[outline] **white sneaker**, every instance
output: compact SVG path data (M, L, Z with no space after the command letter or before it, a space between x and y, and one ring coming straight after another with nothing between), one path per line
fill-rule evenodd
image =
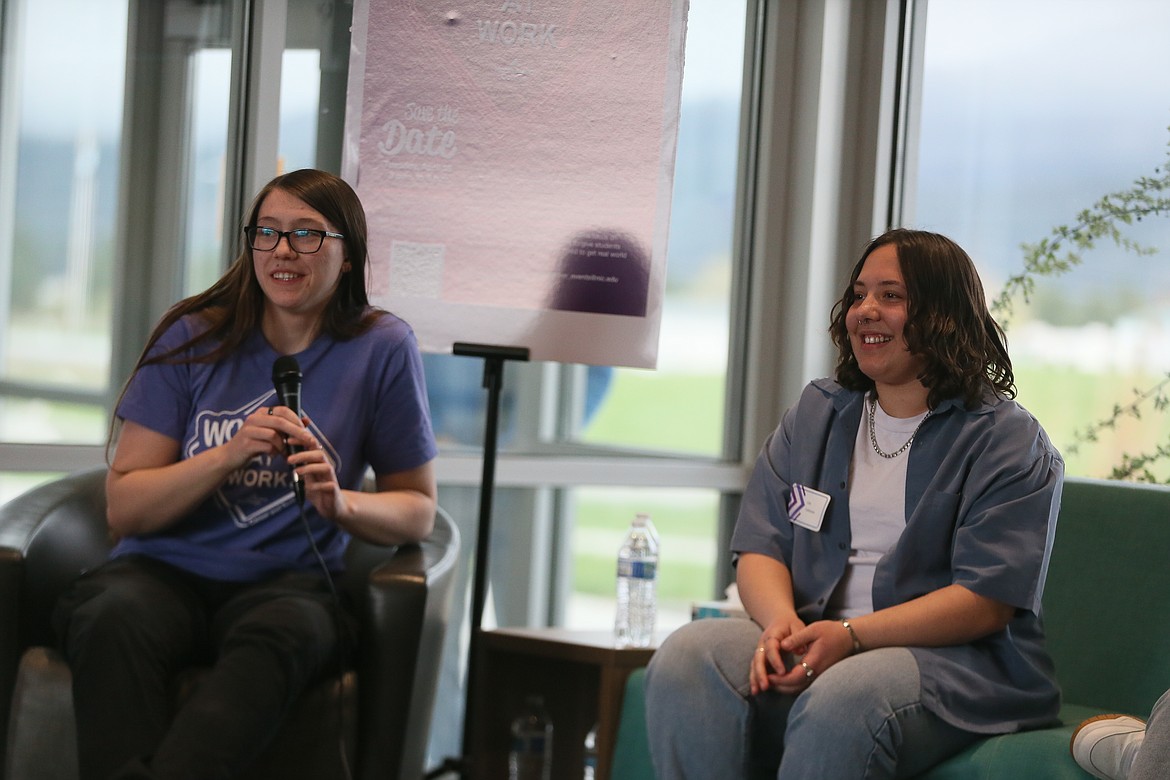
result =
M1081 723L1074 732L1070 744L1070 750L1074 759L1080 767L1100 780L1122 780L1126 777L1138 749L1144 739L1146 725L1144 721L1127 715L1108 714L1090 718Z

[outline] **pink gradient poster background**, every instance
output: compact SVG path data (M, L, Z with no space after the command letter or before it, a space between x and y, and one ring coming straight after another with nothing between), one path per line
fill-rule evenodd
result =
M423 350L446 353L454 342L528 347L534 360L654 367L663 290L685 32L686 0L497 0L473 2L422 0L355 2L343 172L362 198L371 227L371 297L415 326Z

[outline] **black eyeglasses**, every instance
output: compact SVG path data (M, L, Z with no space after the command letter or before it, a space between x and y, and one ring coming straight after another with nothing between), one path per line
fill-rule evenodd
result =
M296 253L309 254L317 252L321 247L325 238L333 238L344 239L344 235L322 230L304 228L287 231L280 231L275 228L254 225L243 228L251 249L258 251L272 251L278 246L282 238L287 238L289 245Z

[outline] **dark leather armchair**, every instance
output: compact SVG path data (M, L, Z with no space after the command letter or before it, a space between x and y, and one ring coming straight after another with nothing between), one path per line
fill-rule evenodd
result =
M354 666L339 684L336 674L307 692L249 777L322 779L342 776L337 720L343 716L347 759L354 779L422 778L444 635L449 615L459 544L458 531L449 516L439 509L431 536L419 545L380 547L353 540L347 554L347 571L337 584L355 603L361 631ZM105 467L72 474L30 490L0 508L0 733L8 735L3 748L4 777L14 780L76 779L77 765L69 667L55 650L49 619L57 597L75 576L104 560L109 549L105 521Z

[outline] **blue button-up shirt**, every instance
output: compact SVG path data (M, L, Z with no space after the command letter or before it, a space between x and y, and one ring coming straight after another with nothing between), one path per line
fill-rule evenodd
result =
M1060 696L1051 661L1044 649L1040 602L1053 544L1064 472L1064 462L1035 418L1014 401L994 397L971 412L955 399L941 403L922 425L907 456L906 527L898 541L877 564L872 591L875 610L897 605L955 583L1017 609L1006 629L964 645L935 648L910 648L919 663L925 706L952 725L979 733L997 733L1052 724L1059 710ZM811 383L765 444L746 489L732 543L734 554L759 553L781 560L791 572L797 612L806 623L822 619L831 594L845 572L850 549L849 470L865 394L845 389L831 379ZM792 484L809 486L831 496L820 531L812 531L789 522L786 507Z

